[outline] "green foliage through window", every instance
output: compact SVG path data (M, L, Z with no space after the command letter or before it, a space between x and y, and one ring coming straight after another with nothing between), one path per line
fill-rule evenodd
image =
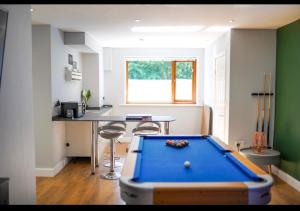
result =
M171 78L171 62L167 61L128 61L128 78L132 80L170 80Z
M128 78L131 80L171 80L171 72L172 62L170 61L128 61ZM192 62L176 62L176 78L179 79L192 79Z
M176 62L176 79L192 79L192 62Z

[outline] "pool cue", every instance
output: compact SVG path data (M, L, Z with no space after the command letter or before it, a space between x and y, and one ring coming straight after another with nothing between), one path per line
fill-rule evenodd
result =
M257 98L258 96L257 102L257 106L256 121L256 130L254 134L253 140L253 144L251 144L255 147L258 141L259 137L259 118L260 114L259 116L260 112L260 93L258 92Z
M260 106L260 94L258 91L257 109L256 122L256 132L260 131L259 130L259 120Z
M264 73L264 86L263 101L262 116L261 120L262 122L261 121L262 127L261 132L264 133L264 128L265 114L265 100L266 86L266 80L267 76L266 78L266 73Z
M257 99L257 103L256 118L256 131L254 132L258 132L259 124L259 118L260 104L260 98L259 93L258 91Z
M270 73L269 76L270 76L269 78L269 82L268 86L269 84L268 95L269 93L268 100L268 116L267 131L267 147L270 148L272 147L269 146L270 130L270 119L271 113L270 115L271 105L271 88L272 82L271 84L272 80L272 73Z
M262 123L262 130L261 128L260 138L259 140L261 145L264 147L265 141L265 130L264 126L265 120L265 98L266 94L265 96L266 92L266 82L267 76L265 72L264 75L264 89L263 100L262 117L261 121L262 119L261 125Z

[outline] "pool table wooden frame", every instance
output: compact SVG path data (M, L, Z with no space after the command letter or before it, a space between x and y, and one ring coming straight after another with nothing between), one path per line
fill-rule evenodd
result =
M218 139L217 137L211 136L214 140L224 148L232 151L232 155L257 175L265 179L263 182L150 182L138 183L130 180L133 178L135 165L137 154L134 150L138 149L139 141L139 137L133 137L129 149L121 174L119 182L121 193L121 198L128 204L268 204L271 198L270 190L273 183L273 178L263 170L247 159L242 156L233 149ZM192 135L195 136L202 136L200 135Z

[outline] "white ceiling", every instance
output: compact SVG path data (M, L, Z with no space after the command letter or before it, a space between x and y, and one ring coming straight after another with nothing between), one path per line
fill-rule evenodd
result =
M50 24L65 31L83 31L88 33L101 43L105 47L187 47L197 48L206 46L225 32L206 32L205 29L210 26L229 26L232 28L276 29L291 22L300 18L300 5L106 5L53 5L33 5L32 20L32 24ZM144 33L132 32L131 28L135 26L192 26L195 25L201 25L205 27L199 32L185 33ZM140 19L140 22L136 22L135 19ZM230 23L231 18L235 21Z

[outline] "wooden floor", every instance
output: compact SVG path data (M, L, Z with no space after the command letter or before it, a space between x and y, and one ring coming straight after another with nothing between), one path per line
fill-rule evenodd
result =
M113 204L120 205L125 204L123 200L120 197L118 180L104 180L99 177L100 174L107 171L107 168L102 167L102 165L98 168L95 175L90 175L90 161L86 158L81 158L71 162L57 175L54 177L37 177L37 204L97 204L101 205L108 204ZM300 204L300 192L297 191L277 177L274 177L275 183L272 188L272 199L270 204ZM121 156L120 161L123 161L126 154L126 144L118 144L117 150L117 154Z

